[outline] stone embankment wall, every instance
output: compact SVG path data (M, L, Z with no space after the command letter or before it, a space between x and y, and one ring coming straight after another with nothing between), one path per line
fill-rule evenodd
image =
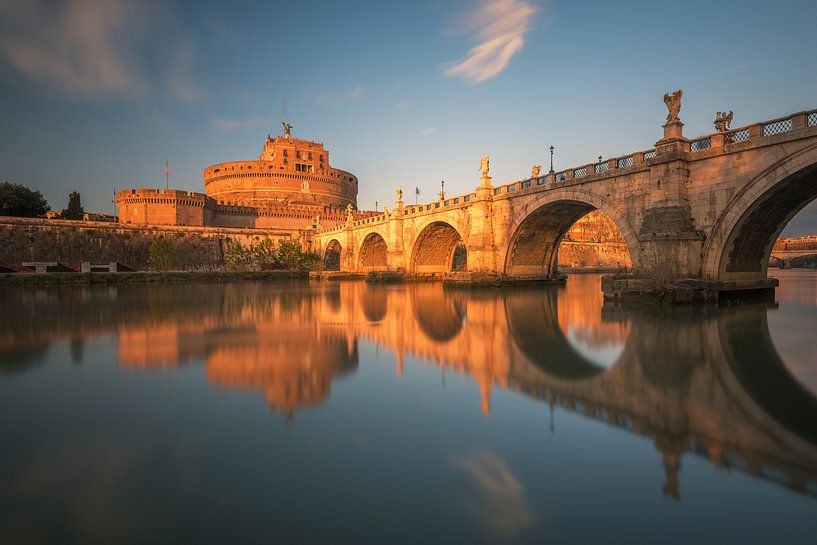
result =
M0 217L0 264L19 266L22 262L35 261L57 261L67 263L78 263L82 261L101 262L117 261L141 270L146 269L150 245L156 238L163 237L174 246L178 254L180 267L186 269L204 269L221 266L227 240L234 240L244 245L269 236L276 241L296 237L288 231L275 230L198 227L129 225L112 223ZM306 241L303 232L300 240Z

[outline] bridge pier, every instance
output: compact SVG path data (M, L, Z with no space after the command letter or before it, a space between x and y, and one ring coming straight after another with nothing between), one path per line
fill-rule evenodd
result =
M666 278L662 279L651 277L627 275L605 275L602 279L602 289L605 300L617 302L656 302L666 304L681 304L700 303L727 304L739 302L744 303L766 301L774 301L776 288L779 283L775 277L762 280L737 282L708 281L692 278Z

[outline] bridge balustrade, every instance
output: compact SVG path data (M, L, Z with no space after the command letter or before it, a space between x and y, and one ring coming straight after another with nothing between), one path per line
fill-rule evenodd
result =
M690 144L690 152L696 152L701 151L712 148L712 141L710 136L705 138L693 141Z
M785 132L791 131L793 127L792 119L789 118L766 123L763 124L762 132L762 136L771 136Z
M629 167L634 165L634 158L633 156L629 156L617 160L617 168L619 169Z
M726 134L725 139L725 143L738 143L743 142L748 140L750 135L748 128L736 130Z

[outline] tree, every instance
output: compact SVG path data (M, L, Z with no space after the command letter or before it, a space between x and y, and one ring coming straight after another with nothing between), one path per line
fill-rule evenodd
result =
M62 211L61 216L62 219L73 220L82 220L84 216L84 210L81 204L80 194L75 191L69 194L69 199L67 208Z
M153 241L150 248L150 252L148 260L148 266L153 271L167 271L176 267L178 263L178 257L175 249L172 244L163 237L159 237Z
M51 209L42 194L38 191L33 191L22 185L5 182L0 184L0 215L6 216L25 217L35 217L42 216Z
M231 239L227 239L226 244L226 248L224 252L224 262L226 267L233 271L238 271L249 270L253 268L253 253L251 247L245 248L239 243Z

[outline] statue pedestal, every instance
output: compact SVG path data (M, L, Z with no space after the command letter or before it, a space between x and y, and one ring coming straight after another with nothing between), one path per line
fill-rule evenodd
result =
M480 183L476 191L477 197L482 199L489 198L493 197L493 191L492 178L486 174L483 174L480 180Z
M656 143L656 153L660 155L677 152L689 152L689 141L683 135L683 124L679 121L674 121L663 125L664 131L664 137Z
M683 123L679 121L673 121L663 125L664 133L662 141L683 138Z

